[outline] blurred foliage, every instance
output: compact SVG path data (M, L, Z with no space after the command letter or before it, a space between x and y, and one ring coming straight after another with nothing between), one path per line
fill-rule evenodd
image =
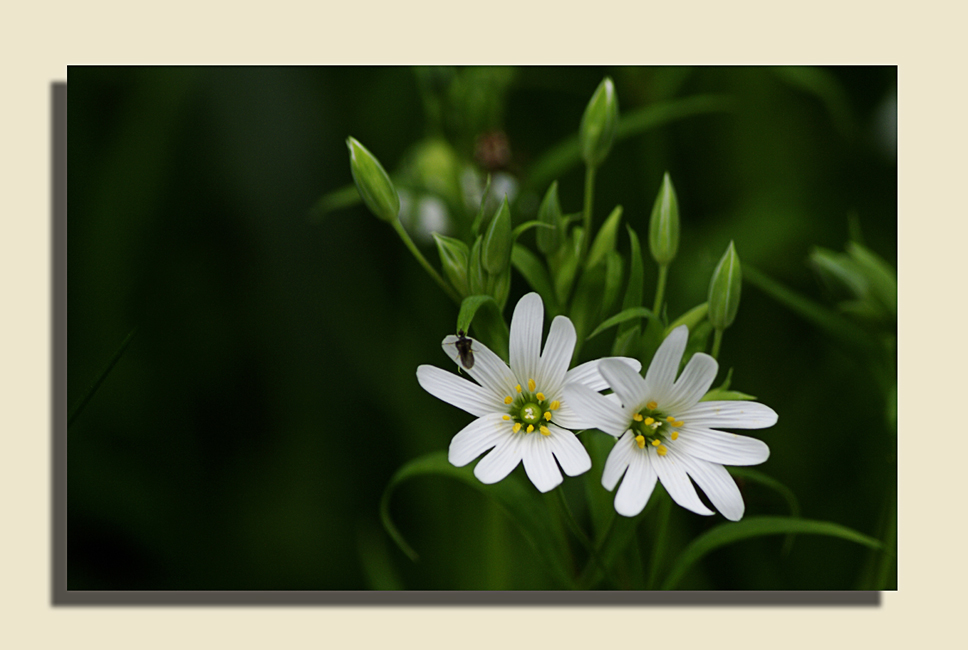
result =
M380 524L380 497L396 470L416 457L444 449L469 417L420 390L414 374L419 363L445 364L439 341L453 330L458 308L428 278L396 237L354 197L345 144L349 134L366 144L408 196L413 218L403 221L428 259L439 259L428 228L465 239L472 234L447 228L474 220L489 172L491 215L507 193L515 226L534 219L553 179L564 216L582 210L583 171L577 157L577 129L588 99L605 75L613 78L624 116L638 116L634 131L620 132L596 177L595 222L621 203L623 222L644 233L665 172L674 178L681 232L666 291L670 314L681 314L706 300L709 277L732 239L743 259L743 279L767 278L744 288L741 307L722 344L719 360L738 390L754 395L781 415L776 427L756 433L771 446L770 461L757 468L795 493L803 518L835 522L892 544L896 481L896 394L888 386L896 340L896 301L887 289L897 265L896 67L870 68L136 68L71 67L68 76L68 406L84 405L71 419L68 448L68 589L492 589L555 588L525 535L491 499L460 481L422 475L399 485L388 508L401 533L421 557L414 564L387 538ZM678 589L808 589L895 588L896 574L864 546L804 534L783 554L784 536L754 538L714 550L680 577ZM867 357L776 297L766 286L784 289L842 317L861 342L872 340L883 370L872 373ZM672 508L663 544L668 558L723 522ZM788 500L767 483L739 476L749 517L789 515ZM584 479L566 481L565 488L602 501L614 497L601 488L601 440L583 437L596 464ZM535 265L514 247L509 303L514 305ZM622 562L649 565L657 531L642 523L642 546ZM650 297L657 269L647 264L633 275ZM609 354L608 336L586 341L584 355ZM640 246L618 228L619 252ZM662 111L679 105L690 112L672 121ZM520 235L533 251L539 228ZM551 165L546 155L557 150L568 154Z

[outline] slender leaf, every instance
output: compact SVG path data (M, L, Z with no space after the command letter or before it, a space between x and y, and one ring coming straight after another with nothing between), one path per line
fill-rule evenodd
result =
M98 377L81 399L76 402L69 415L68 422L68 427L70 427L77 417L84 409L124 353L128 347L138 327L134 327L128 334L117 349L112 357L107 363Z
M362 202L362 198L355 184L350 184L328 193L318 199L310 211L310 220L318 222L329 213L340 209L344 209L358 204Z
M556 295L548 272L539 257L523 246L516 244L512 250L512 264L533 289L541 296L549 313L558 314L558 308Z
M573 581L565 568L569 565L566 542L551 515L552 511L544 496L514 474L493 485L485 485L475 477L470 466L458 468L448 463L446 451L432 453L413 460L402 467L392 477L381 498L380 514L384 527L403 552L415 562L418 558L417 553L411 548L393 522L389 512L390 500L395 489L403 482L409 479L422 476L437 476L461 481L496 502L520 528L525 538L535 551L535 556L549 574L562 587L573 587Z
M705 318L708 311L708 302L704 302L688 311L677 319L666 328L665 335L668 336L673 330L682 325L686 325L691 333Z
M512 241L516 241L523 233L532 228L540 228L554 230L555 226L544 223L538 220L530 220L519 225L512 230Z
M607 319L598 326L586 339L590 339L605 330L630 320L635 319L648 318L650 319L654 317L653 311L643 307L632 307L634 308L625 309L618 314Z
M710 552L726 545L760 536L791 533L827 535L867 546L876 549L882 548L881 542L847 527L832 522L809 520L792 517L751 517L740 521L723 524L710 530L693 540L677 558L663 584L662 589L673 589L692 566Z

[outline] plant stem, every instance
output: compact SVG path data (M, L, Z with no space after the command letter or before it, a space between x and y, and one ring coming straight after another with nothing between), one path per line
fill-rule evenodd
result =
M392 222L393 227L404 243L420 264L436 282L450 298L460 305L461 299L428 262L416 246L398 219Z
M654 544L647 588L650 590L654 589L658 577L659 569L662 563L664 552L666 533L670 510L670 498L664 494L659 504L658 521L654 538Z
M601 569L607 579L611 579L606 568L595 547L576 520L566 499L563 487L559 486L555 491L558 497L559 503L564 514L569 527L573 533L579 540L589 554L591 558Z
M652 310L656 317L660 317L660 311L664 297L665 288L667 277L668 265L660 265L656 291L654 305Z
M604 562L601 558L601 554L611 531L616 520L616 514L613 509L606 527L597 542L593 555L597 562L604 572ZM587 590L595 583L596 575L595 569L590 565L588 565L579 579L579 590ZM608 577L607 572L604 576Z
M714 332L714 339L713 346L711 354L713 358L718 360L718 356L720 348L723 332L723 330L716 329Z
M591 237L591 228L594 193L594 185L596 168L587 164L586 168L583 217L584 236L582 246L581 257L583 262L586 257Z

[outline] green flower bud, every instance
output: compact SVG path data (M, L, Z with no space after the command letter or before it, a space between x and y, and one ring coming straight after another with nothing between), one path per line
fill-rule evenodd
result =
M588 255L585 268L589 269L593 268L602 261L607 253L616 249L618 228L623 211L623 207L620 205L615 207L610 215L606 219L592 243Z
M606 77L597 88L590 101L581 120L579 137L582 157L589 167L598 167L604 161L611 148L618 119L618 102L613 83L610 78Z
M378 160L361 144L350 136L346 141L350 154L350 163L352 175L357 188L365 204L376 216L385 221L392 222L397 219L400 209L400 200L391 180Z
M462 297L470 294L470 287L468 273L469 250L467 245L462 241L435 233L432 234L437 245L443 271L450 283Z
M561 234L562 228L562 214L558 196L557 181L554 181L548 190L539 208L538 219L541 223L551 226L550 228L538 228L536 237L538 249L546 255L554 254L560 248L562 240Z
M714 271L711 279L708 296L708 319L714 328L721 331L730 326L735 318L740 300L741 286L741 266L732 240L727 250Z
M498 275L507 269L510 263L512 248L511 216L507 198L505 197L503 204L491 221L484 236L481 253L481 261L485 269L491 274Z
M677 252L679 240L679 214L677 198L669 174L665 173L661 187L653 206L650 221L649 244L651 253L656 262L661 266L666 266L673 260Z

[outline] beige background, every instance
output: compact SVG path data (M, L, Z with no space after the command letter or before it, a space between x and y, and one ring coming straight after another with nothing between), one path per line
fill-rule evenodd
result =
M964 403L965 203L960 191L966 179L963 18L950 3L818 2L797 5L775 2L668 2L675 10L658 9L643 2L556 3L420 1L307 10L298 3L188 2L172 0L154 9L122 1L13 3L3 10L0 145L0 276L2 315L0 335L0 498L2 505L0 645L11 648L382 647L690 648L953 647L963 642L965 444L968 428L957 412ZM161 63L195 64L238 63L438 63L788 63L899 64L900 412L900 591L885 594L879 607L361 607L51 607L50 569L50 221L50 83L65 78L68 64Z

